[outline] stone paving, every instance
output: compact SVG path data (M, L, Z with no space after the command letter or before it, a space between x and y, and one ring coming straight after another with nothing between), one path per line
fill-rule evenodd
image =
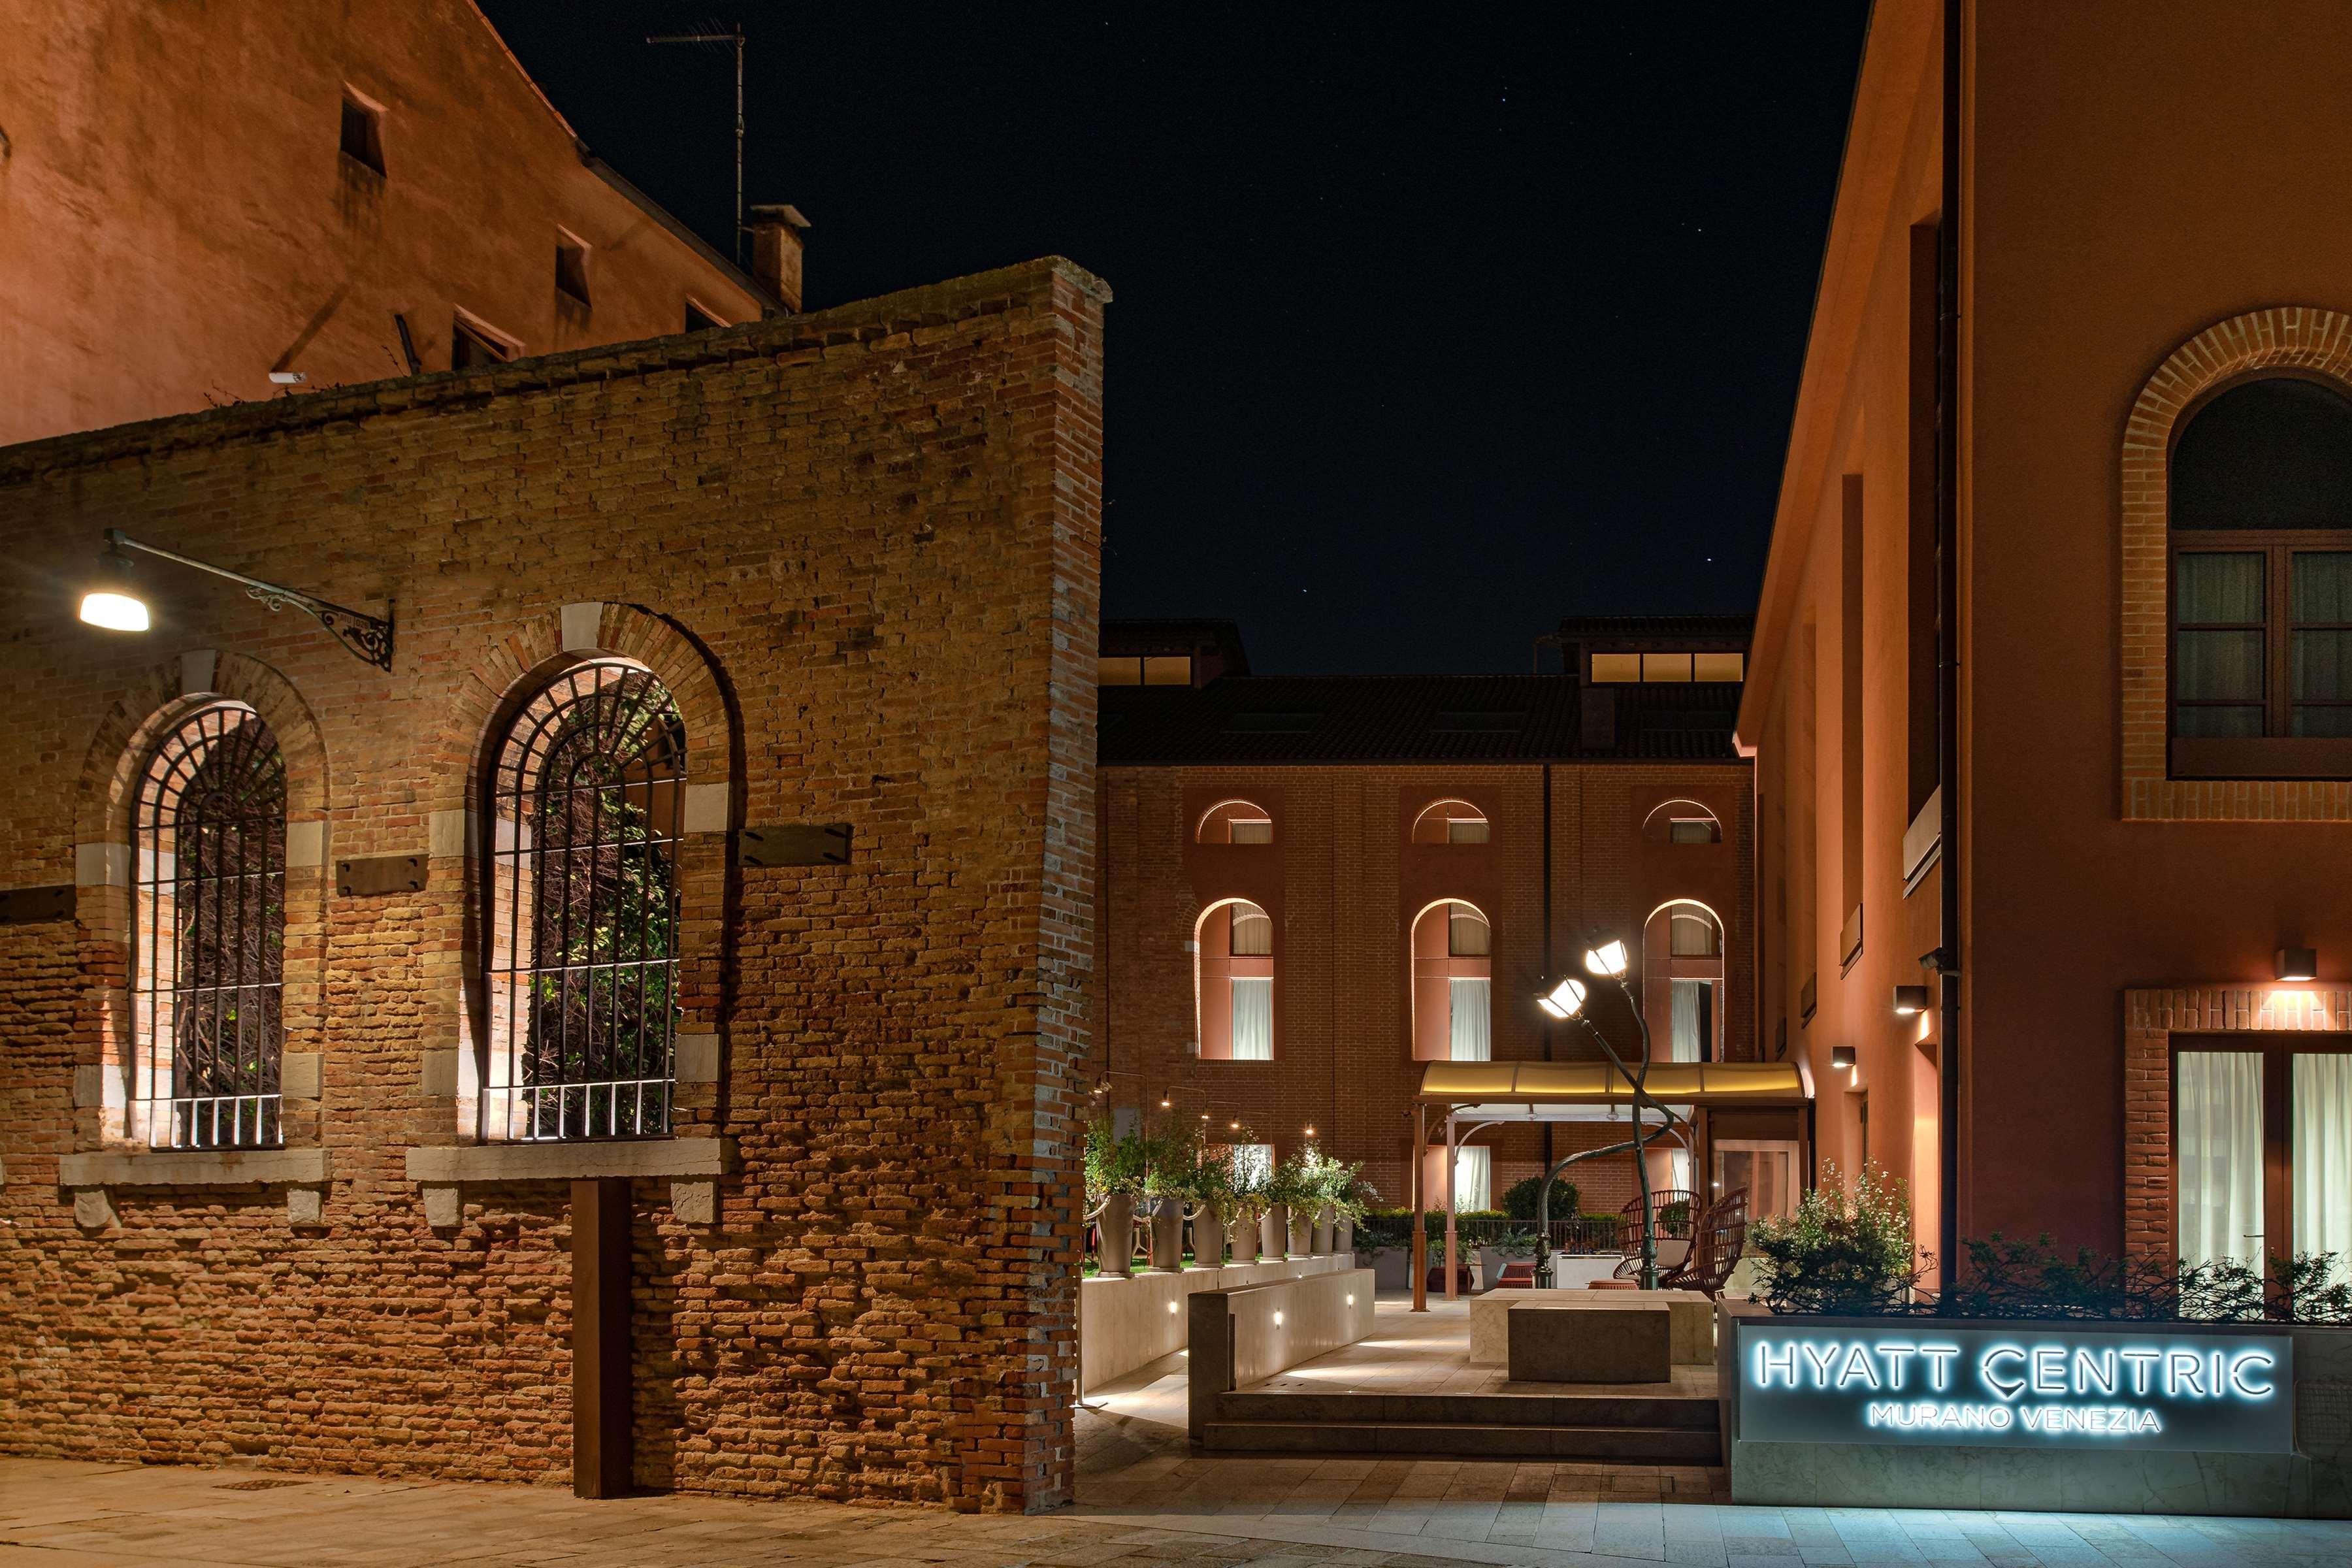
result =
M1823 1568L1851 1564L1993 1564L2007 1568L2232 1568L2352 1563L2352 1522L1732 1506L1718 1468L1192 1455L1184 1442L1181 1352L1090 1394L1078 1420L1079 1503L1039 1518L959 1515L938 1510L669 1495L583 1503L564 1489L395 1480L251 1469L195 1469L0 1458L0 1568L95 1568L100 1564L273 1568L460 1563L635 1568L728 1564L1083 1568L1117 1563L1526 1564L1530 1568L1661 1563L1733 1568Z

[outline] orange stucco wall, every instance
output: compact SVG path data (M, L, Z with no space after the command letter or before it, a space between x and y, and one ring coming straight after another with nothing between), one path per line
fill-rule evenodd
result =
M2163 984L2268 983L2275 946L2315 944L2325 980L2352 973L2352 823L2125 821L2120 803L2119 472L2126 417L2143 384L2174 349L2211 323L2266 305L2352 308L2352 210L2329 197L2352 163L2352 12L2321 0L2147 8L2123 0L1970 5L1963 123L1961 479L1962 1235L2041 1232L2113 1248L2122 1237L2124 991ZM1837 1094L1831 1047L1857 1045L1873 1159L1924 1181L1917 1204L1932 1237L1937 1125L1932 1052L1889 1007L1891 986L1929 980L1915 961L1937 943L1936 875L1906 899L1898 854L1911 804L1906 750L1911 226L1936 219L1940 198L1939 5L1911 0L1879 6L1864 72L1765 592L1741 737L1758 748L1767 1020L1785 1019L1822 1081L1822 1152L1848 1163L1860 1154L1859 1097ZM1859 476L1863 510L1861 878L1845 886L1843 516L1848 476ZM1864 908L1864 953L1842 978L1837 938L1853 902ZM1801 1025L1798 990L1816 974L1819 1010Z
M583 163L572 136L468 0L216 0L158 5L145 0L80 0L69 6L18 7L0 59L0 444L280 395L271 370L305 373L304 391L408 374L393 313L405 313L425 370L448 370L455 313L467 310L535 354L680 331L688 295L729 323L758 318L759 298ZM339 151L341 104L347 87L383 107L383 176L362 168ZM553 268L559 225L589 244L590 306L558 297Z

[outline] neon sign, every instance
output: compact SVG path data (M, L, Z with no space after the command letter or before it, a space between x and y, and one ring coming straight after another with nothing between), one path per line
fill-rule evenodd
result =
M1784 1323L1753 1319L1737 1322L1739 1394L1738 1436L1742 1440L1901 1446L1919 1444L2154 1448L2227 1452L2293 1452L2292 1341L2283 1334L2156 1330L2135 1324L2010 1325L1964 1329L1935 1323Z

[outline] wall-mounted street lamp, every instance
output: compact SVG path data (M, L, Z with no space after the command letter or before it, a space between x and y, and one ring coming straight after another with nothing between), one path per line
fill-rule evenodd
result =
M1931 988L1924 985L1898 985L1894 988L1893 1010L1896 1016L1905 1017L1915 1016L1928 1011L1933 1004Z
M1832 1047L1831 1058L1832 1068L1842 1068L1851 1073L1857 1069L1857 1049L1853 1045L1838 1045Z
M241 584L249 596L274 612L290 605L310 616L337 638L352 655L389 673L393 666L395 626L390 614L381 620L297 590L255 578L129 538L121 529L106 529L107 550L100 556L100 576L80 602L79 616L84 623L110 630L144 633L151 624L147 604L136 591L129 551L136 551Z
M2315 950L2309 947L2284 947L2276 951L2274 962L2274 979L2283 982L2307 982L2316 979Z

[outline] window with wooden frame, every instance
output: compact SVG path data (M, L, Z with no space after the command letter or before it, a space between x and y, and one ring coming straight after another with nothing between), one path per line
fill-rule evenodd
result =
M2352 1276L2352 1042L2294 1036L2232 1036L2174 1037L2172 1054L2172 1175L2177 1247L2185 1264L2233 1260L2268 1272L2269 1256L2335 1253L2332 1282Z
M2170 753L2173 776L2221 778L2352 778L2352 398L2331 384L2303 376L2273 374L2227 386L2188 416L2174 445L2169 471Z

